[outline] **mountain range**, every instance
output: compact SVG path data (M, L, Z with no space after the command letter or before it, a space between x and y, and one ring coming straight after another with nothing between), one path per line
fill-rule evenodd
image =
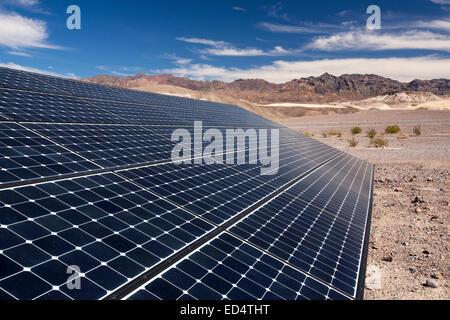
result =
M305 107L309 109L319 109L313 106L321 105L320 112L340 112L336 109L371 109L372 102L376 103L375 109L382 102L384 110L391 105L403 105L412 101L420 103L445 99L447 104L450 93L450 79L416 80L406 83L375 75L348 74L340 76L336 76L326 73L318 77L312 77L295 79L285 83L278 84L259 79L242 79L227 83L220 81L200 81L168 74L152 75L142 73L134 76L122 77L111 75L101 75L82 80L87 82L119 87L160 93L239 105L251 111L274 118L290 116L302 116L310 113L305 111ZM358 101L362 101L362 107L358 107Z
M439 96L450 95L450 80L446 79L424 80L417 80L407 83L401 82L375 75L363 75L357 74L337 76L326 73L318 77L313 77L297 79L281 84L276 84L260 79L242 79L227 83L220 81L201 81L193 80L183 77L177 77L169 74L155 75L141 74L135 76L121 77L110 75L100 75L84 80L89 82L126 88L136 88L151 85L169 85L196 91L211 92L230 96L259 104L288 103L323 103L359 100L377 96L407 91L412 92L429 92Z

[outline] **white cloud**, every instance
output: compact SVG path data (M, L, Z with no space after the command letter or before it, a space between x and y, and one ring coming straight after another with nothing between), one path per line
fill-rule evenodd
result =
M29 18L16 14L10 14L0 13L0 46L2 45L16 50L26 48L63 49L60 47L47 42L49 36L46 24L44 21Z
M416 49L433 50L450 51L450 36L426 31L417 31L414 30L401 33L387 33L369 32L355 31L343 33L339 33L331 36L319 37L312 41L306 48L317 49L326 51L345 50L384 50L407 49Z
M402 81L410 81L417 78L422 79L448 78L448 71L450 68L450 58L441 58L433 56L423 56L425 57L405 58L383 58L377 59L363 58L341 59L331 59L308 61L276 61L269 65L265 65L246 69L234 68L229 68L221 66L215 66L208 64L192 64L169 69L159 70L153 70L153 72L160 73L169 73L179 76L184 76L199 80L213 80L232 81L238 79L247 79L258 78L277 83L281 83L289 81L293 79L312 76L318 76L326 72L337 75L353 73L366 74L375 74Z
M276 24L267 22L263 22L256 25L260 28L274 33L291 33L295 34L316 33L324 33L328 32L332 30L342 29L342 26L335 25L321 24L312 24L294 25ZM345 22L348 23L353 23L351 22Z
M12 51L8 51L8 54L18 56L27 57L31 57L31 55L30 54L23 51L19 51L13 50Z
M194 44L199 44L213 46L224 46L228 45L228 43L223 41L216 41L207 39L193 38L178 37L176 40Z
M448 5L450 4L450 0L429 0L432 2L437 4Z
M241 49L236 48L232 47L214 48L206 49L200 52L204 53L217 56L239 56L244 57L244 56L248 57L255 56L284 56L291 55L297 52L293 50L287 50L279 46L277 46L270 50L264 50L255 48Z
M430 21L421 21L417 23L417 27L423 28L434 29L438 29L443 30L450 31L450 20L434 20Z
M136 74L122 72L118 71L112 71L111 73L117 76L124 77L134 76Z
M247 12L247 10L241 7L235 6L231 8L236 11Z
M193 38L183 38L179 37L177 40L195 44L199 44L204 45L212 47L210 48L199 50L200 54L206 55L221 56L238 56L242 57L261 56L284 56L294 54L299 51L293 50L289 50L285 49L280 46L277 46L270 50L264 50L257 48L237 48L227 42L223 41L217 41L205 39Z
M13 69L31 72L43 74L60 77L64 78L79 79L77 75L73 73L69 73L63 74L50 71L36 68L32 67L23 66L12 62L4 63L0 61L0 67L10 68Z
M188 64L192 62L192 59L180 57L174 54L166 54L162 56L163 58L172 60L175 63L181 65Z
M39 0L3 0L4 3L10 5L12 5L20 7L34 7L38 5L40 3Z
M286 25L276 24L265 22L264 22L257 25L261 28L269 31L275 33L317 33L318 29L302 26L298 26Z
M40 3L39 2L38 0L16 0L17 3L24 6L34 6Z
M118 66L111 66L99 65L94 67L97 69L103 72L107 72L118 76L132 76L139 72L143 71L140 67L136 67Z

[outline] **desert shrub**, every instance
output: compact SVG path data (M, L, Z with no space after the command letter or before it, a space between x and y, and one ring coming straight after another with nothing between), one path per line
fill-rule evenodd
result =
M405 134L400 134L398 137L399 140L404 140L409 138L409 135Z
M367 133L367 137L371 138L369 139L374 139L376 137L377 133L377 131L376 130L372 128L373 129L369 129L366 133Z
M342 133L340 132L334 131L336 130L331 130L328 134L328 135L333 136L341 137L342 135Z
M399 126L397 125L394 125L386 127L385 132L387 134L396 134L400 132L401 130Z
M414 127L413 130L414 135L419 136L421 136L422 132L421 131L421 127L422 126L418 125Z
M326 132L322 132L322 136L323 138L327 138L328 137L328 133Z
M378 148L387 147L389 144L388 139L386 139L383 137L377 137L379 138L375 138L370 141L370 146L372 146Z
M353 137L352 138L348 140L349 146L352 147L356 147L359 143L359 141Z
M363 130L359 127L355 127L351 129L351 131L352 135L356 135L361 133L362 131Z

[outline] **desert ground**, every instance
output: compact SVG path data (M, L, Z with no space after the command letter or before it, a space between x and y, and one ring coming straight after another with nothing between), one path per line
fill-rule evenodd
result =
M443 111L431 110L398 111L372 110L346 114L336 114L309 116L285 119L281 123L376 165L374 189L374 202L366 280L365 299L450 299L449 276L450 261L449 250L450 178L450 110ZM372 127L387 138L390 146L383 148L370 148L366 131ZM401 134L384 134L386 126L396 124L400 126ZM363 133L352 136L350 129L356 126L361 127ZM421 125L421 136L413 135L413 127ZM348 140L354 137L358 142L357 147L350 147ZM330 131L336 131L333 136L328 135Z

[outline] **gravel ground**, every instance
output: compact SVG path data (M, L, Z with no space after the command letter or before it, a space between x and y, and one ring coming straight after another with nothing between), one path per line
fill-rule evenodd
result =
M374 191L374 202L366 281L365 299L450 299L449 277L450 259L449 253L450 177L450 111L421 111L370 111L344 115L330 115L288 119L283 123L304 133L312 134L317 139L376 165ZM399 134L383 136L389 140L389 147L383 149L369 148L369 138L365 137L365 130L373 128L382 133L385 127L392 124L399 124L403 135L410 135L405 139L398 139ZM362 134L355 136L359 143L356 148L349 148L350 128L358 124L363 130ZM322 138L322 133L332 130L343 133L341 137ZM422 125L422 136L418 137L413 136L412 129L416 125Z

